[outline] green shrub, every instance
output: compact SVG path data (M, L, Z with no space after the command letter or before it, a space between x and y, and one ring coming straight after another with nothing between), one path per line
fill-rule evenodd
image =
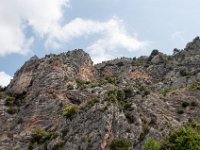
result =
M87 85L91 83L89 81L85 81L80 79L76 79L77 87L78 88L85 88L86 86Z
M31 142L33 143L37 142L38 143L43 143L47 140L49 140L51 138L52 134L42 129L38 128L37 128L33 130L31 134Z
M117 98L116 95L110 95L105 99L108 101L113 102L111 103L116 103L117 102Z
M105 77L105 80L107 80L107 82L112 84L116 84L117 80L116 77L112 76L107 76L109 77Z
M119 89L118 91L117 89L117 98L119 101L123 101L125 98L126 97L125 94L124 90Z
M153 57L159 54L159 50L155 49L151 52L151 53L148 59L148 61L150 61L154 58Z
M5 105L8 106L13 106L15 101L15 97L8 96L5 101Z
M107 92L106 92L105 96L106 94L106 100L109 101L114 102L118 102L122 105L124 105L125 99L131 97L132 95L132 90L129 88L124 88L126 89L122 89L116 90L118 89L111 90Z
M77 113L79 108L77 107L79 106L73 105L70 105L66 106L66 107L63 113L63 116L67 118L65 119L70 119Z
M102 79L99 79L97 80L98 84L98 86L101 86L107 84L109 82L107 80L100 78Z
M116 90L111 90L105 93L105 100L110 102L115 103L118 101L117 96L117 90L115 89Z
M149 139L145 142L145 143L143 147L143 150L160 150L160 145L155 139L151 138Z
M167 94L168 93L171 91L169 88L164 88L166 89L162 89L160 93L165 97Z
M151 54L149 55L154 56L155 56L159 54L159 50L155 49L151 52Z
M13 105L17 106L21 106L25 101L26 92L23 92L19 94L6 93L6 97L7 96L5 101L5 105L8 106L15 106Z
M146 87L144 85L138 84L136 87L138 88L142 96L143 97L144 97L150 94L150 90Z
M114 139L111 144L110 146L110 150L130 150L132 146L131 142L127 139L121 138L116 138L118 139Z
M156 142L154 139L150 139L145 142L144 147L143 145L144 150L200 150L200 124L192 120L188 123L179 128L175 129L168 134L160 143Z
M167 136L166 137L162 143L161 149L164 150L199 150L200 148L200 124L195 122L193 122L176 129L173 131Z

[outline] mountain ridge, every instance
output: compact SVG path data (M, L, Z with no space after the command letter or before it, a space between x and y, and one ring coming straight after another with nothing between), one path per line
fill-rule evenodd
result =
M46 56L40 59L35 55L23 65L16 73L13 79L6 89L2 89L0 95L1 104L0 131L0 149L18 149L22 150L31 149L46 149L51 150L55 149L86 150L95 150L97 149L108 150L113 140L121 138L128 140L131 144L130 149L141 149L145 141L151 137L160 140L172 129L181 125L191 119L199 120L199 105L200 57L200 40L197 36L193 41L187 44L185 49L182 50L174 49L174 55L166 55L154 49L149 57L145 56L137 58L124 58L107 61L94 65L89 55L80 49L56 55L52 54Z

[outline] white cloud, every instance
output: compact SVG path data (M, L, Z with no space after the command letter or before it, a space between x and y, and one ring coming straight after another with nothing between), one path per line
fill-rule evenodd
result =
M1 35L0 42L1 48L0 52L0 56L12 53L15 53L24 54L28 52L33 41L33 37L29 38L26 37L23 31L27 26L28 25L32 27L35 33L42 37L44 35L49 33L52 27L57 26L57 25L62 18L63 13L62 12L62 7L67 5L69 0L13 0L1 0L0 3L0 37Z
M95 63L98 63L104 60L108 60L113 58L116 57L112 54L115 52L119 52L120 47L121 48L131 52L133 51L140 50L147 46L147 44L149 43L138 40L136 36L128 34L124 26L121 21L115 20L111 20L113 23L105 28L105 33L103 37L95 42L88 47L87 48L91 53L92 56ZM101 57L98 56L100 55Z
M1 34L0 42L1 48L0 52L0 56L8 54L13 53L25 54L30 51L30 48L33 43L35 35L36 36L44 39L45 49L61 49L69 42L73 40L87 36L94 36L100 38L95 41L91 41L92 45L86 46L86 50L91 54L95 62L97 62L113 58L112 52L118 50L116 49L122 48L128 51L132 51L139 50L145 47L147 43L142 41L138 40L136 36L127 32L126 28L124 25L123 21L116 17L114 17L106 21L98 21L86 19L76 18L67 23L63 25L64 17L63 8L69 7L69 0L6 0L2 0L0 3L0 36ZM28 27L28 26L32 28L33 35L29 38L27 38L23 31Z
M120 48L123 48L129 51L133 51L142 49L143 48L147 45L147 42L139 41L135 35L128 34L124 25L123 21L115 17L114 17L109 20L104 22L102 22L91 20L84 20L80 18L77 18L73 20L67 24L62 27L55 28L49 35L48 39L46 42L46 47L49 48L53 48L57 49L62 47L62 44L66 43L77 38L84 36L94 35L99 35L100 37L99 39L92 44L87 47L86 50L88 50L92 57L95 63L101 62L103 60L107 60L113 58L113 55L111 54L110 53Z
M10 82L10 81L12 78L12 77L4 72L0 72L0 86L4 86L3 87L7 86Z

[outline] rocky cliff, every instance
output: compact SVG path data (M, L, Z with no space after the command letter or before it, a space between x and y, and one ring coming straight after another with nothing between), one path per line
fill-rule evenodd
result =
M7 150L17 149L24 150L31 149L44 150L42 149L55 150L63 149L70 150L106 150L110 149L110 145L116 140L123 140L129 143L129 149L142 149L142 145L148 138L153 137L160 140L172 129L181 125L191 119L200 120L200 103L199 99L200 79L200 39L197 37L182 50L175 49L174 54L170 56L163 54L157 50L153 50L149 57L144 56L137 58L123 58L107 61L93 66L90 56L80 49L71 51L57 55L48 55L40 59L35 56L25 63L16 73L14 78L6 89L0 89L0 149Z

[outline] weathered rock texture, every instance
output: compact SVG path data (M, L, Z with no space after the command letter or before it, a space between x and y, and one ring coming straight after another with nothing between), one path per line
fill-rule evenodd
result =
M17 71L14 78L6 89L1 89L0 94L0 149L7 150L18 149L22 150L33 149L41 150L45 149L52 150L62 149L71 150L108 150L113 139L124 138L132 143L131 149L142 149L142 146L146 139L153 137L160 140L172 129L179 126L185 122L192 118L200 120L200 95L199 91L200 87L200 38L196 38L188 44L184 50L176 50L175 54L171 56L164 55L156 50L149 57L131 58L125 58L117 59L93 65L91 58L82 50L76 50L58 55L48 55L41 59L35 56L25 63L20 70Z

